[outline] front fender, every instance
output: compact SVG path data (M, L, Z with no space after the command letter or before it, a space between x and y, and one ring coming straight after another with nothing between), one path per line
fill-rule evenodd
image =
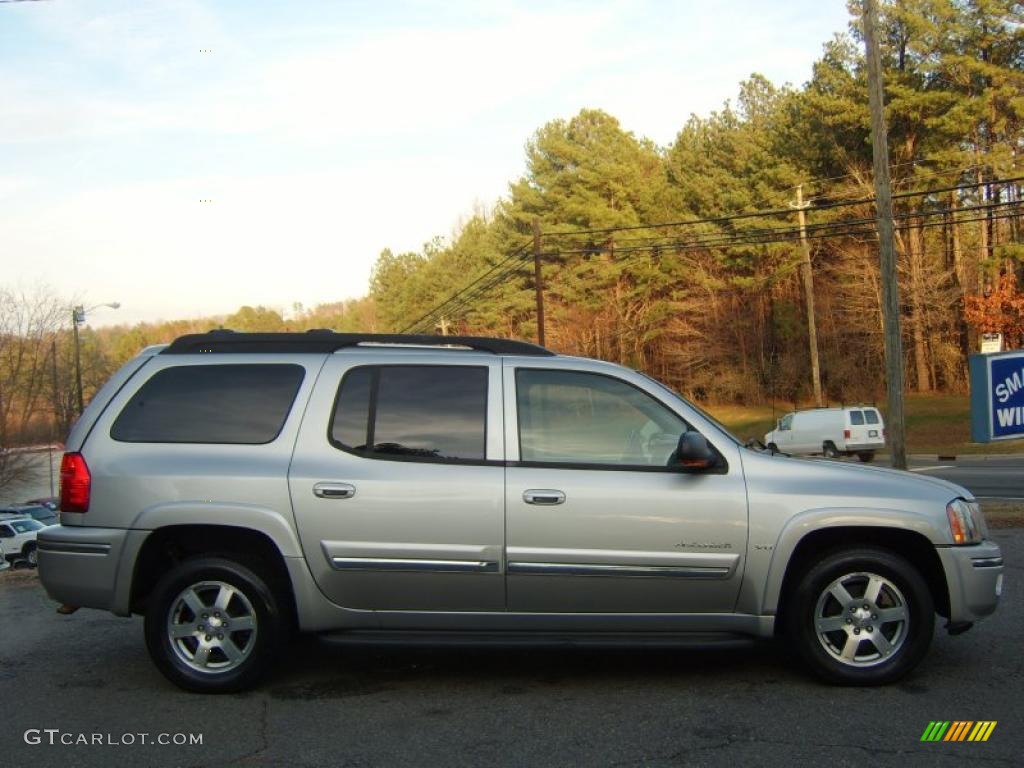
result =
M897 529L922 535L934 545L948 543L943 540L941 531L936 527L933 518L927 514L898 509L847 507L809 509L789 519L781 530L774 546L769 566L760 608L762 614L772 615L776 614L786 570L800 541L812 533L826 529L844 527Z

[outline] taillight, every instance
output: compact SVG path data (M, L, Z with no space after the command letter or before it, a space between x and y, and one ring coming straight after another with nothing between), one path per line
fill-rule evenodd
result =
M844 439L850 439L851 437L851 430L849 429L844 429L843 436L844 434Z
M88 511L91 491L91 475L84 458L80 453L73 452L63 454L60 473L60 511L65 512L84 513Z

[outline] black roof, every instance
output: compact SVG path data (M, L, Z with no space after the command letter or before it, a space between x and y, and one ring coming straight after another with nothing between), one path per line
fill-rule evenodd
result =
M329 353L343 348L366 344L441 346L456 346L499 354L554 356L553 352L532 343L499 338L464 336L338 333L328 330L316 330L304 332L262 333L243 333L219 329L207 333L185 335L174 340L161 354L226 353Z

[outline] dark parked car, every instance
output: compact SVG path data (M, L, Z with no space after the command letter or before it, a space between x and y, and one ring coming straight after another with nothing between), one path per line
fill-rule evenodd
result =
M59 498L51 496L52 497L45 497L27 500L24 505L39 505L48 507L52 510L57 511L59 507Z
M46 526L51 526L59 523L58 512L48 506L37 504L28 504L24 505L16 505L5 507L0 507L0 520L6 520L17 517L31 517Z

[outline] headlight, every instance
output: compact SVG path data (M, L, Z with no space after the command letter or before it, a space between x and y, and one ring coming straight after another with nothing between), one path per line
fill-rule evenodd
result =
M950 502L946 508L953 543L958 545L977 543L981 541L980 509L976 501L969 501L959 498Z

